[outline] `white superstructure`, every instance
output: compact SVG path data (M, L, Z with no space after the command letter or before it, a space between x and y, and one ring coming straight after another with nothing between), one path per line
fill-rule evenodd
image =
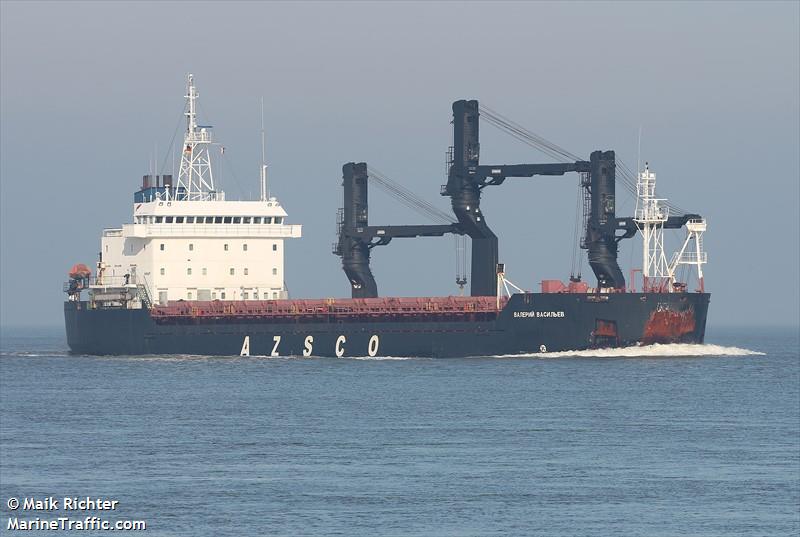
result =
M270 300L287 298L284 269L284 239L301 237L301 225L286 224L287 213L276 198L262 195L258 201L225 201L224 192L215 190L209 148L212 143L209 127L199 127L196 122L196 92L192 76L189 75L187 98L187 127L181 152L181 167L177 185L173 185L171 176L156 177L146 176L141 189L134 195L133 222L118 228L104 230L101 240L101 253L96 280L90 287L94 301L119 302L132 307L178 300ZM265 184L265 168L262 164L261 179Z

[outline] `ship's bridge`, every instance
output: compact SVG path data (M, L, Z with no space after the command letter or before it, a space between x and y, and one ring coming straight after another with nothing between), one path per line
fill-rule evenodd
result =
M133 224L123 225L125 235L133 237L184 237L201 236L206 237L225 236L232 237L297 238L301 236L301 225L286 223L287 213L275 197L265 201L154 201L134 204Z

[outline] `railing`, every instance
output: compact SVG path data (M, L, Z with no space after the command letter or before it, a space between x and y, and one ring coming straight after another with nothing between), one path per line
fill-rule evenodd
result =
M697 252L691 251L685 251L678 261L678 262L683 264L688 263L694 264L698 263L707 263L707 252L701 252L698 258Z
M295 237L300 235L302 225L265 224L261 225L253 224L126 224L126 226L133 226L131 236L255 236L266 237Z
M496 297L450 297L396 298L286 300L264 301L171 301L167 305L160 304L153 307L152 316L158 319L178 318L273 317L295 318L306 316L332 316L341 317L355 316L369 318L375 320L402 317L468 316L474 314L497 314L508 302L507 298L502 298L498 307Z
M135 279L132 275L127 278L124 276L104 276L98 280L98 277L89 277L89 286L112 287L121 287L135 285Z

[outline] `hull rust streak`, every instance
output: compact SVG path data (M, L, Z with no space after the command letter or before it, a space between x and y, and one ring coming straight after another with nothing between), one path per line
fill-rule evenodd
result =
M695 313L693 307L682 311L674 311L668 308L660 307L651 313L646 323L642 340L644 344L682 342L695 331L696 327Z

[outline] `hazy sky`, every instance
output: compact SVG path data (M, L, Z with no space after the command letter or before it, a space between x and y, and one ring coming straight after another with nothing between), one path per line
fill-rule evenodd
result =
M440 3L4 2L0 4L1 211L0 322L5 325L62 323L62 283L73 262L95 263L101 229L131 221L132 196L157 149L161 161L181 117L186 73L193 72L199 89L202 121L211 123L227 152L220 183L232 199L258 193L260 98L264 96L271 188L288 210L290 222L304 224L304 237L287 245L287 284L294 297L348 296L349 288L338 258L331 254L336 210L341 204L341 164L363 160L448 211L441 195L452 101L472 97L577 154L587 156L593 149L613 149L630 167L636 167L638 130L642 128L642 156L658 174L659 194L708 218L706 284L712 295L709 324L798 324L799 284L800 11L799 2L622 3ZM541 279L569 277L577 177L518 179L485 190L482 206L488 221L500 238L500 256L513 282L533 290ZM381 294L420 295L456 293L453 238L399 240L373 251L373 266ZM481 158L484 163L551 162L547 157L482 124ZM373 223L430 223L373 188L370 217ZM640 239L627 240L619 257L625 271L640 264ZM618 202L618 216L631 215L634 203L630 198ZM585 261L583 275L595 283Z

